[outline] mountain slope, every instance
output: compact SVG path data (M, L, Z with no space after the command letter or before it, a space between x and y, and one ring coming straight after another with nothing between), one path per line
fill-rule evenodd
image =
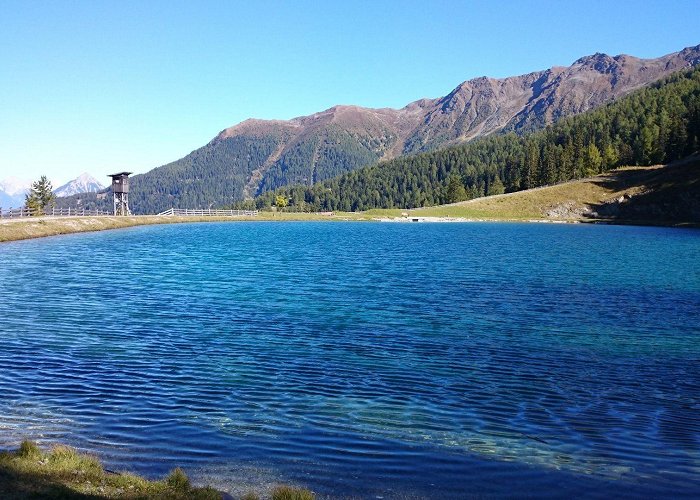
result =
M700 150L700 66L692 70L679 72L603 107L561 120L556 124L543 130L519 136L515 134L500 134L478 139L467 144L396 159L360 169L311 187L293 186L262 195L256 202L261 206L270 205L277 195L288 198L294 210L318 210L359 211L374 208L412 208L450 203L505 192L513 192L589 176L624 165L650 165L678 160Z
M410 216L430 216L496 219L549 219L555 221L601 221L617 223L661 224L666 225L683 224L700 225L700 158L695 155L687 159L663 166L637 167L620 168L594 177L502 195L490 196L453 204L412 210ZM399 216L401 211L385 214Z
M196 208L224 205L287 185L296 184L310 185L377 162L412 153L431 151L501 131L524 132L539 128L565 117L592 109L678 70L700 64L700 45L654 59L644 59L623 55L613 57L601 54L584 57L568 67L560 67L504 79L478 78L464 82L443 98L418 100L400 109L371 109L354 106L337 106L315 114L290 120L248 120L224 130L205 146L176 161L133 178L131 201L135 213L157 212L173 206Z
M433 150L442 145L464 141L501 130L521 132L537 129L554 122L563 117L577 114L592 109L679 70L700 63L700 45L655 59L641 59L626 55L610 56L599 53L581 58L569 67L554 67L550 69L521 76L502 79L478 78L463 83L447 96L439 100L435 107L407 140L404 152L418 152Z
M0 181L0 208L20 207L24 205L25 199L25 195L31 186L31 181L20 179L16 177L10 177Z
M59 197L64 197L84 193L100 192L106 188L103 185L88 173L83 173L78 177L54 190L54 194Z
M23 206L25 201L24 195L18 196L14 196L9 194L5 192L0 189L0 207L5 209L13 207L17 208Z

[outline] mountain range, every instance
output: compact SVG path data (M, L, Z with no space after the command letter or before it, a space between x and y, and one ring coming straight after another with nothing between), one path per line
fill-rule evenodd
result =
M0 208L20 207L24 205L25 200L25 196L31 185L31 181L18 178L13 176L0 181Z
M32 184L32 181L13 177L9 177L0 181L0 208L20 207L24 205L25 201L25 196ZM85 173L54 190L54 194L58 197L68 197L86 193L95 193L106 189L103 185L88 173Z
M222 131L207 144L179 160L132 178L131 208L137 213L157 212L172 207L202 208L224 205L290 184L310 185L368 165L405 155L429 151L503 131L522 133L543 127L567 116L578 114L605 104L672 73L700 64L700 45L654 59L642 59L627 55L611 56L599 53L581 58L568 67L556 67L519 76L498 79L482 77L465 81L444 97L417 100L399 109L374 109L348 105L339 105L318 113L289 120L267 120L249 119Z
M54 190L54 194L59 197L65 197L83 193L95 193L104 190L105 186L103 185L88 173L83 173L78 177Z
M424 153L404 156L356 170L310 186L292 185L261 194L253 202L245 201L235 203L236 208L267 207L273 205L287 205L291 211L363 211L375 208L416 208L448 204L485 196L516 192L591 176L624 166L648 166L678 161L700 152L700 66L672 74L601 107L561 119L549 127L520 135L496 133L468 142ZM679 205L700 206L700 198L694 197L700 191L675 188L681 198L690 196L697 201L679 200ZM667 207L667 216L679 207Z

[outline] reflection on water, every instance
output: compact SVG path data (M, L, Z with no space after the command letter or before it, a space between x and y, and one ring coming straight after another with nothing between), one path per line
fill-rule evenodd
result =
M584 495L694 494L700 492L700 239L698 231L643 228L487 224L435 225L214 223L141 228L0 245L0 283L5 296L0 303L0 446L14 445L25 435L45 442L64 441L98 452L111 466L157 475L177 464L186 466L194 476L235 492L250 483L299 482L328 495L431 497L510 494L521 491Z

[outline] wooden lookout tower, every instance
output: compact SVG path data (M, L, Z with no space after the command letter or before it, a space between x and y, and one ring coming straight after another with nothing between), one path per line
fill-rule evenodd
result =
M123 172L119 173L109 175L112 179L112 188L114 199L114 216L125 216L131 214L128 203L129 183L129 176L132 172Z

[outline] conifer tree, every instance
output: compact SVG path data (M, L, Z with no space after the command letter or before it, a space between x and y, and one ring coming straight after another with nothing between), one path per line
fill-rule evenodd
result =
M55 196L53 192L52 183L48 180L46 176L41 176L39 180L33 182L31 187L25 198L25 207L33 211L33 215L43 215L47 209L55 203Z
M447 203L454 203L466 200L467 198L467 193L463 184L460 180L456 175L451 175L448 182L446 195Z
M497 175L494 180L488 185L487 195L491 196L494 195L499 195L504 193L505 189L503 184L500 178Z

